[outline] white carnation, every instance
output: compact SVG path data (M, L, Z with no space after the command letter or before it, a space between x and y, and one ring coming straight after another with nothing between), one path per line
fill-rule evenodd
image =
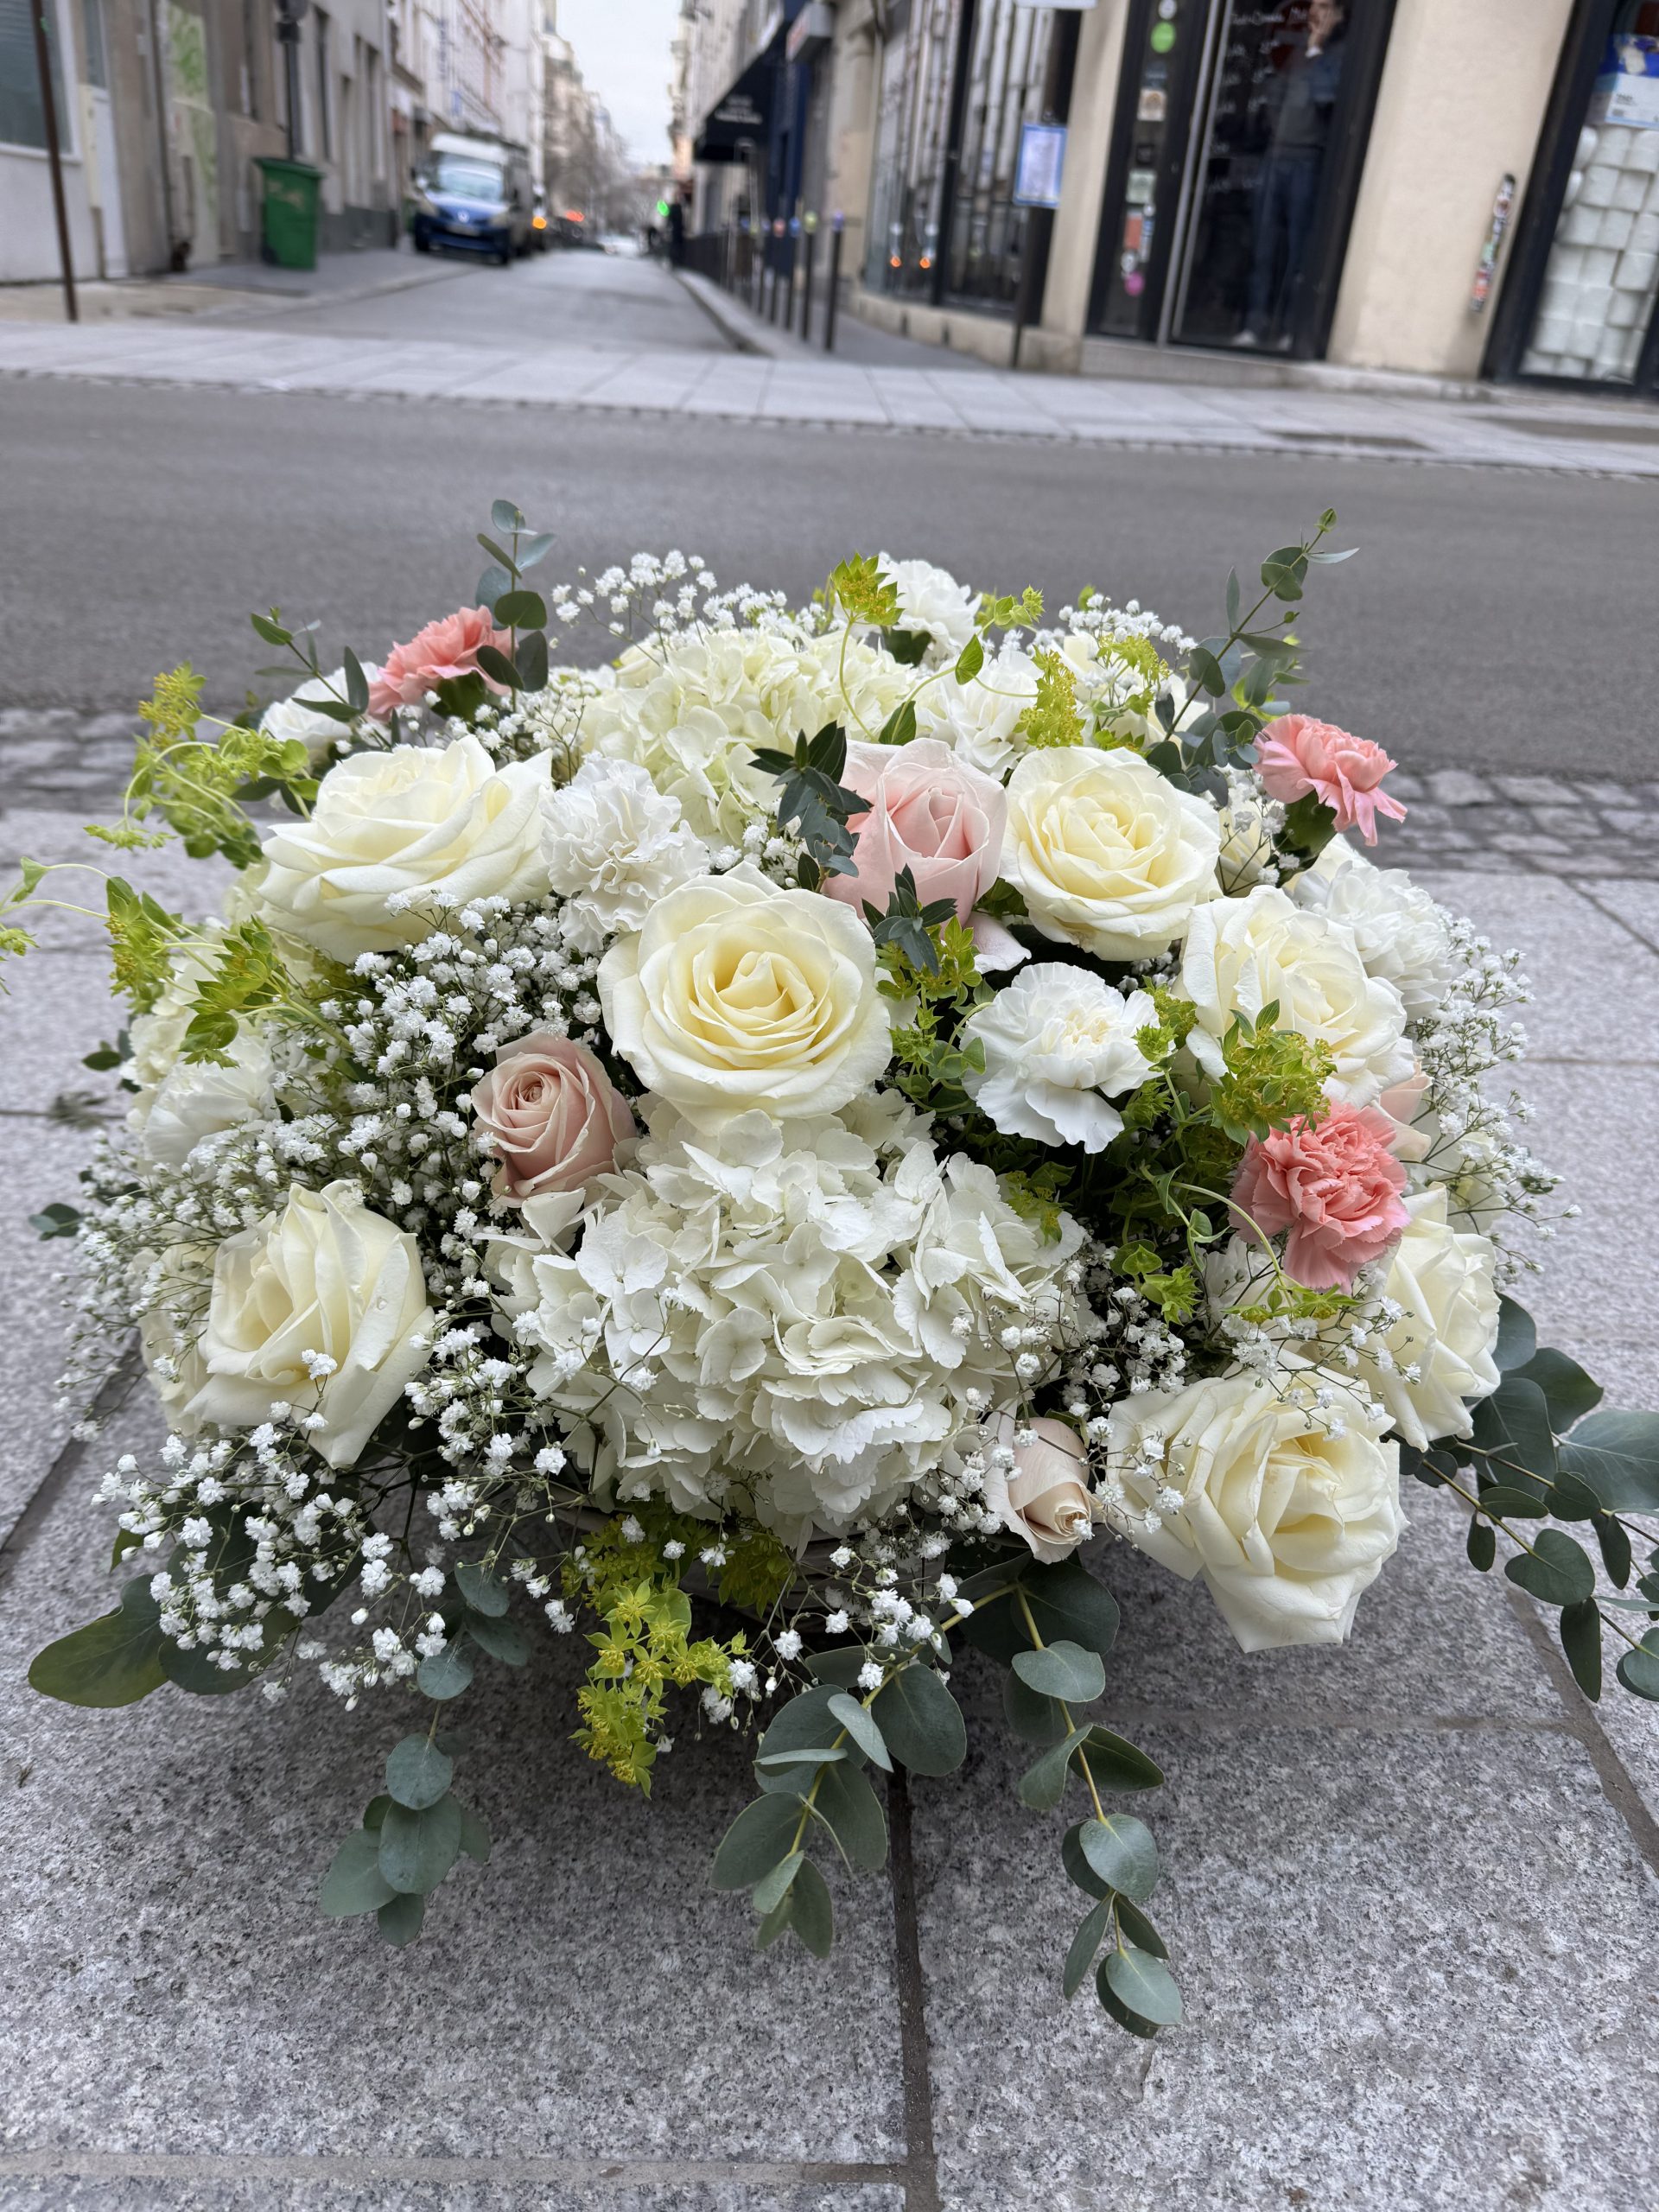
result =
M1002 778L1027 747L1015 726L1036 699L1037 668L1030 655L1012 640L1006 640L999 654L988 659L978 677L959 684L952 674L926 686L916 699L918 734L948 742L963 760L986 773Z
M1334 839L1326 849L1347 855L1326 870L1313 869L1296 878L1291 892L1299 905L1329 916L1349 928L1368 974L1394 985L1411 1020L1430 1017L1443 1002L1453 973L1454 956L1446 918L1434 900L1401 869L1379 869Z
M1044 963L1025 969L988 1003L975 1010L964 1025L964 1036L982 1042L985 1071L963 1077L964 1089L1000 1131L1050 1145L1078 1144L1089 1154L1103 1150L1122 1130L1122 1117L1106 1100L1137 1088L1152 1072L1135 1040L1139 1031L1157 1025L1157 1010L1147 993L1137 989L1125 995L1088 970L1057 963Z
M645 768L632 762L592 757L583 762L569 784L553 791L544 803L541 846L551 889L564 898L567 935L579 948L595 951L612 936L639 931L652 906L675 886L709 871L709 849L686 824L678 799L658 791Z
M896 587L900 607L899 629L929 632L937 649L954 658L974 636L979 594L970 588L961 585L946 569L920 559L896 561L884 551L879 556L878 568Z

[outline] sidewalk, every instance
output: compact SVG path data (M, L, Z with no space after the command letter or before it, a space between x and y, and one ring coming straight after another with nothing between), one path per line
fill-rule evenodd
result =
M81 323L123 322L161 317L233 319L239 308L265 315L283 301L296 308L365 298L460 275L472 264L441 256L417 257L405 240L397 246L320 254L313 270L290 270L257 261L215 263L181 274L76 283ZM16 323L65 327L62 293L57 283L0 285L0 327Z
M0 373L559 409L575 407L677 416L1033 438L1093 448L1114 445L1268 455L1294 454L1659 478L1659 415L1536 394L1523 407L1295 388L1239 388L1058 377L973 367L866 365L816 353L786 359L679 348L499 340L364 339L246 327L224 318L177 327L0 325Z
M32 1697L21 1673L38 1643L106 1603L106 1522L88 1499L106 1459L155 1433L141 1400L94 1448L73 1446L52 1401L60 1247L35 1244L18 1216L68 1192L88 1139L52 1108L66 1089L95 1093L81 1115L120 1105L79 1058L111 1025L95 931L57 915L2 1013L0 1156L10 1198L0 1231L10 1326L0 1349L4 1695L0 2212L1636 2212L1653 2199L1659 2075L1644 1930L1659 1904L1659 1743L1650 1707L1579 1700L1520 1593L1464 1563L1461 1524L1440 1497L1409 1485L1410 1530L1343 1650L1238 1657L1204 1597L1119 1548L1101 1561L1125 1614L1108 1713L1161 1759L1169 1785L1145 1804L1167 1874L1163 1926L1181 1968L1189 2022L1149 2048L1116 2034L1054 1986L1075 1912L1046 1821L1020 1808L989 1682L970 1657L957 1670L976 1749L963 1773L921 1790L893 1880L838 1887L841 1942L829 1964L752 1950L744 1905L707 1891L707 1862L745 1784L736 1745L686 1741L646 1808L590 1767L569 1743L572 1654L550 1641L522 1674L493 1673L467 1699L467 1766L496 1837L493 1866L447 1884L416 1948L394 1955L365 1926L319 1923L315 1885L402 1722L390 1700L342 1715L313 1684L283 1707L161 1694L129 1713L78 1713ZM1659 1180L1651 1094L1659 1065L1659 886L1612 878L1593 887L1464 870L1423 879L1528 957L1537 1150L1567 1168L1586 1217L1553 1247L1538 1315L1624 1404L1659 1406L1652 1222L1629 1198ZM0 864L73 849L79 815L0 815ZM133 874L162 897L208 896L211 871L165 855L134 856Z

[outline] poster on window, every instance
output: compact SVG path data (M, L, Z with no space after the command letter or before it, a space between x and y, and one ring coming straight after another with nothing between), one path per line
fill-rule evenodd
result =
M1659 37L1620 34L1611 38L1595 84L1587 118L1591 124L1659 130Z
M1015 206L1055 209L1059 206L1067 130L1065 125L1025 123L1021 129L1013 198Z

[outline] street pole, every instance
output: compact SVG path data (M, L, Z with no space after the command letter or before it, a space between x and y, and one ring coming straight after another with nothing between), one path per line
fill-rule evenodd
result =
M843 217L838 211L833 218L830 257L823 346L826 353L833 351L839 288L843 225Z
M73 323L79 320L62 175L62 164L44 8L54 0L34 0L31 14L37 70L39 77L67 320Z
M800 333L802 340L810 343L813 272L816 238L816 226L806 230L804 235L804 259Z

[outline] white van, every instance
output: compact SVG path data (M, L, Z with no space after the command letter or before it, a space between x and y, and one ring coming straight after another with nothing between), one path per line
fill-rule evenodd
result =
M416 251L429 252L435 245L486 254L503 264L529 251L532 238L533 191L527 149L510 142L461 133L442 133L433 137L413 182L412 237Z

